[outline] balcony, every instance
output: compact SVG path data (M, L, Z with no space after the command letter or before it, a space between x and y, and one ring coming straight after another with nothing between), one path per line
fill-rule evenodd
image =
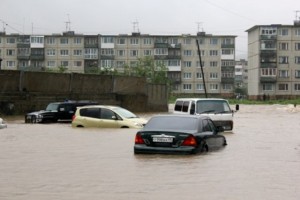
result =
M221 48L228 48L232 49L235 48L235 44L221 44Z
M233 78L235 77L221 77L221 83L233 84L235 79Z
M20 54L22 55L17 55L17 59L20 60L30 60L30 55L28 54Z
M154 48L169 48L169 44L167 43L155 43L154 46Z
M45 59L45 55L43 54L31 54L30 57L31 60L44 60Z
M260 68L277 68L277 64L276 61L271 63L270 62L268 63L269 62L263 63L260 64Z
M30 48L30 43L18 43L17 46L17 48Z
M84 44L84 48L98 48L98 44L94 44L86 43Z
M115 59L115 55L101 55L101 59L104 60L114 60Z
M277 40L277 35L261 35L260 38L262 40Z
M260 78L260 82L263 83L275 83L277 80L276 76L263 76L261 77Z
M181 44L171 44L167 47L170 49L181 49Z

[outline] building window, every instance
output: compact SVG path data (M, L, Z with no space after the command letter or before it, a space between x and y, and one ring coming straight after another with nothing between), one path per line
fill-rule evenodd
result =
M77 37L75 38L74 39L74 44L81 44L82 42L82 38Z
M130 56L133 57L137 57L138 55L138 50L130 50Z
M168 60L167 63L168 65L166 66L180 66L180 60Z
M288 34L288 29L280 29L278 30L279 34L279 35L283 36L287 36Z
M225 71L223 72L222 73L222 78L233 78L234 77L234 73L233 72Z
M47 56L55 56L56 54L56 50L54 49L47 49L46 53L47 51Z
M183 56L192 56L192 50L184 50L183 54L185 55Z
M69 62L67 61L61 61L61 66L68 67L69 66Z
M50 37L48 38L47 39L47 44L55 44L55 40L56 41L54 37Z
M300 78L300 70L295 70L295 78Z
M295 43L295 50L298 51L300 50L300 43Z
M126 44L126 39L124 38L118 38L117 40L117 44L124 45Z
M210 75L210 79L217 79L218 77L218 73L216 72L211 72Z
M184 44L189 44L187 45L191 44L191 38L184 38Z
M192 66L192 62L190 61L184 61L183 64L184 67L191 67Z
M216 61L210 61L210 67L218 67L218 62Z
M218 56L218 50L210 50L209 53L210 56Z
M81 56L82 54L82 50L78 49L80 50L74 50L73 53L74 56Z
M114 55L114 49L108 48L110 49L101 49L101 55L110 56Z
M60 55L63 56L68 56L69 54L68 50L60 50Z
M60 44L65 44L63 45L68 44L68 38L61 38L60 40Z
M283 43L279 43L279 49L282 50L288 50L288 43L284 42Z
M288 78L289 77L289 73L288 72L290 71L286 70L279 70L279 77L282 78Z
M218 90L218 84L210 84L210 90Z
M227 61L221 61L221 65L224 67L225 66L235 66L235 61L234 60L231 60Z
M279 56L279 63L282 64L288 64L288 56Z
M47 67L56 67L56 61L47 61Z
M200 68L201 67L200 62L201 61L197 61L196 63L196 67ZM203 60L202 62L202 66L204 69L205 66L205 62Z
M234 49L222 49L222 55L234 55Z
M288 91L288 84L278 84L278 90L283 91Z
M152 39L150 38L144 38L143 41L144 45L151 45L152 43Z
M300 91L300 84L294 84L294 90L296 91Z
M15 61L7 61L6 63L7 67L15 67Z
M192 74L190 73L184 73L183 76L184 79L191 79L192 78Z
M295 64L300 64L300 56L296 56L295 59Z
M114 64L114 60L101 60L101 67L108 68L113 68Z
M204 85L199 83L200 84L196 84L196 90L198 90L203 91L204 89Z
M196 74L196 78L198 79L202 79L202 73L198 72Z
M262 90L265 91L273 91L274 89L274 84L270 83L266 83L262 84Z
M126 55L126 51L124 50L118 50L118 56L123 57L127 56Z
M81 67L82 65L82 61L74 61L74 66L77 67Z
M223 84L223 90L232 90L233 86L232 84Z
M218 43L218 39L216 38L211 38L210 40L210 44L213 45L217 45Z
M16 43L16 39L12 37L8 37L10 38L7 38L6 43L8 44L12 44Z
M9 56L15 56L15 50L13 49L7 49L6 55Z
M134 45L138 45L139 43L139 39L137 38L131 38L130 40L130 44Z
M84 58L89 59L97 59L98 57L98 49L96 48L87 48L86 47L85 52Z
M300 28L296 28L298 29L295 29L295 34L296 36L300 36Z
M144 56L151 56L152 54L152 50L144 50Z
M276 35L277 33L277 28L269 27L263 27L261 30L261 35Z
M154 54L155 55L168 55L168 49L166 48L156 48Z
M192 85L190 84L183 84L183 90L191 90L192 89Z
M261 76L276 76L276 68L264 68L262 69L261 70Z
M118 68L124 68L125 64L125 61L117 61L116 66Z
M102 37L101 40L102 43L114 43L114 37L106 36L108 37Z

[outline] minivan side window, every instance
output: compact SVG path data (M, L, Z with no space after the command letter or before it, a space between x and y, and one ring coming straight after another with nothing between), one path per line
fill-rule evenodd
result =
M115 113L112 111L108 109L102 108L101 111L101 119L107 119L112 120L116 118L112 118L115 116Z
M188 112L189 105L190 101L184 101L182 111L184 112Z
M182 107L183 101L177 101L175 105L175 106L174 110L177 111L181 111Z

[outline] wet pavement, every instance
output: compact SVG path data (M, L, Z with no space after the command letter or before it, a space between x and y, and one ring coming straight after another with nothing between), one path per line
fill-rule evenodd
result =
M0 130L0 200L66 200L99 199L108 200L129 199L133 200L156 199L170 199L174 200L185 199L252 200L256 199L269 200L300 200L300 106L295 108L291 105L240 105L240 111L235 114L235 126L233 131L224 133L228 143L226 147L220 150L196 155L133 155L133 146L136 129L84 129L72 128L69 123L46 124L24 124L23 117L5 119L9 127ZM145 118L149 118L154 114L140 114Z

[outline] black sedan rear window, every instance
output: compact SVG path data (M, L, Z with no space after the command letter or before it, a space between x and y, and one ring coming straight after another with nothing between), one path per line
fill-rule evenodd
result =
M195 118L178 117L170 116L162 116L160 117L154 117L150 119L144 128L145 129L159 129L178 130L197 130L198 126L197 122L199 121Z

